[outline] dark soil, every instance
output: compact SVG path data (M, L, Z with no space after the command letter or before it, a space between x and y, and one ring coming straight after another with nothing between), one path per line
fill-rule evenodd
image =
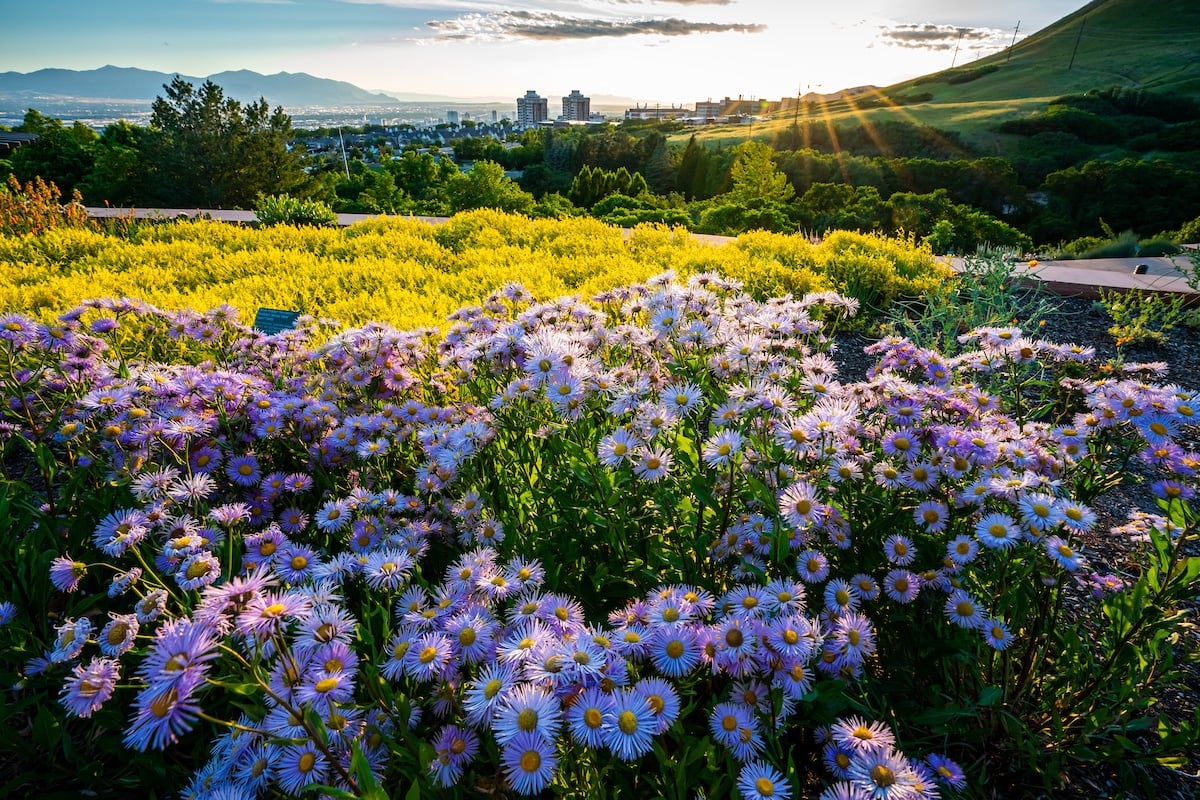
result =
M1124 362L1165 362L1168 370L1153 380L1163 383L1175 383L1190 389L1200 388L1200 331L1181 326L1169 332L1164 342L1127 346L1119 354L1109 330L1113 323L1101 306L1091 300L1074 297L1051 298L1058 310L1047 318L1035 338L1054 342L1083 344L1095 347L1097 364L1119 358ZM1194 800L1200 797L1200 752L1188 755L1185 765L1177 769L1155 766L1139 767L1135 785L1124 779L1115 765L1091 762L1068 769L1062 777L1062 788L1051 795L1009 789L992 792L995 797L1114 798L1162 798L1166 800ZM1079 550L1094 571L1131 578L1138 574L1145 544L1110 531L1127 522L1130 510L1158 511L1148 490L1150 471L1134 463L1122 484L1096 498L1091 505L1100 517L1097 527L1079 541ZM1187 626L1176 648L1176 660L1185 669L1185 680L1178 688L1161 694L1155 712L1169 724L1195 718L1200 700L1200 664L1182 662L1200 651L1200 632L1194 624ZM862 380L876 360L861 350L875 340L857 333L839 334L833 358L838 364L842 381ZM1085 629L1092 629L1085 618L1095 608L1081 593L1068 602L1079 610ZM1186 610L1193 623L1200 614L1200 597ZM1190 441L1182 442L1190 450L1200 449L1197 430L1192 429Z

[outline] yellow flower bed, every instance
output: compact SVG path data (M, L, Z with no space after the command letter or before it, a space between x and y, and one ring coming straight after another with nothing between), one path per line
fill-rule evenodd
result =
M380 218L342 229L290 228L253 229L209 221L183 221L139 228L129 237L71 228L50 229L39 235L0 236L0 312L21 312L47 321L86 298L133 297L166 309L206 309L225 304L236 307L247 324L260 306L298 310L353 326L374 320L405 328L444 326L446 315L463 305L477 303L507 282L521 282L539 299L571 294L587 297L613 287L641 281L671 268L682 277L711 270L742 281L758 297L834 288L858 296L869 305L884 305L896 296L916 294L948 274L927 251L900 240L841 232L816 245L798 236L755 232L723 244L700 243L684 230L645 225L628 232L590 219L536 220L489 211L465 213L438 227L406 218Z

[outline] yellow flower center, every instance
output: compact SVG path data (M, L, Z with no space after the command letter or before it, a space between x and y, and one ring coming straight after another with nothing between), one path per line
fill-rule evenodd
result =
M166 716L175 704L178 697L176 690L172 688L156 697L150 704L150 708L153 714L160 719Z
M870 777L873 783L877 786L885 788L894 785L896 781L894 772L885 765L879 764L873 767L870 772Z
M536 711L530 708L525 708L520 711L517 716L517 725L520 730L527 732L531 732L536 729L538 722L538 715Z

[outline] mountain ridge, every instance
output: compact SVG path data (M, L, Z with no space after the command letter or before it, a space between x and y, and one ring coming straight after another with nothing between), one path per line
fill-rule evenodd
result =
M45 97L135 102L150 101L162 94L164 85L169 84L176 75L194 84L210 80L223 88L225 95L244 102L256 101L262 96L273 106L297 107L347 105L395 105L405 101L392 95L365 90L351 83L313 76L307 73L282 72L266 75L248 70L230 70L206 76L197 76L107 65L93 70L73 70L58 68L47 68L28 73L0 72L0 97L31 99Z

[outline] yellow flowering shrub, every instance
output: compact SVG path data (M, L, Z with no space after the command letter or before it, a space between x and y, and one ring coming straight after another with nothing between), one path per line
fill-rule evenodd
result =
M299 310L350 326L376 320L402 328L444 327L447 314L464 305L478 303L506 282L520 282L539 299L571 294L586 298L613 287L642 281L670 269L682 277L711 270L741 281L757 297L836 288L878 308L900 295L914 294L942 279L945 268L912 242L840 232L815 245L800 236L758 232L727 241L698 239L682 229L646 224L624 231L593 219L535 220L493 211L474 211L435 226L409 217L376 218L344 229L278 226L260 229L202 220L139 226L124 236L83 229L50 229L38 235L0 235L0 312L20 312L48 320L86 298L133 297L160 307L206 309L225 304L235 306L247 324L261 306Z

